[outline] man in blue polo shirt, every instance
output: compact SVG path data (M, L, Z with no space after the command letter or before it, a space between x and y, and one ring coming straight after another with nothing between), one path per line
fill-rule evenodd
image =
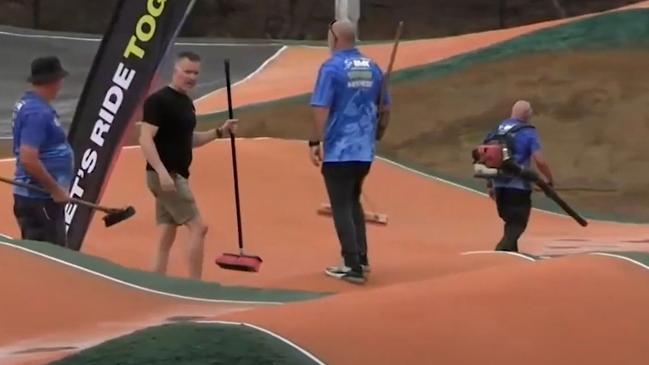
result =
M311 103L314 111L315 123L314 134L309 142L311 160L318 167L322 162L322 172L332 209L334 223L340 243L344 265L328 267L325 272L331 276L355 283L363 283L365 279L364 273L369 270L364 214L360 199L363 182L369 171L375 155L376 140L380 139L387 124L390 99L389 95L384 96L384 104L379 114L378 105L384 75L374 61L362 54L355 46L355 27L349 20L340 20L332 23L329 28L328 39L332 55L320 68Z
M496 251L505 251L518 252L518 240L526 229L531 211L531 196L532 190L531 183L519 177L502 177L488 180L487 185L489 196L496 201L497 209L499 216L504 222L504 233L496 247ZM523 128L510 133L514 149L512 157L517 165L530 169L532 160L549 185L553 186L553 177L549 166L542 154L540 140L535 129L529 122L533 113L530 103L524 100L518 100L512 108L511 117L501 122L496 129L486 136L485 141L492 138L497 134L503 134L520 125L528 126L532 128Z
M66 247L66 234L64 216L65 203L69 201L69 189L73 175L73 152L67 140L65 131L60 125L57 113L50 104L60 92L64 78L68 73L62 67L57 57L36 58L32 63L32 73L28 80L32 85L32 89L26 92L15 105L13 115L13 152L16 159L15 181L30 184L45 189L46 193L35 190L16 186L14 190L14 213L21 230L23 239L47 242Z

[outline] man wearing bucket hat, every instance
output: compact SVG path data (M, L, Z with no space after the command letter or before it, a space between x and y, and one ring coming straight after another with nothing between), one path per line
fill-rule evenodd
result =
M66 247L66 236L64 216L65 203L69 200L69 189L73 175L74 162L72 149L67 140L66 133L59 122L58 115L50 103L57 97L62 87L63 80L68 74L57 57L48 56L34 59L31 65L31 74L27 79L31 86L14 106L12 123L13 135L13 152L16 159L15 181L30 184L46 189L47 193L16 186L14 188L14 214L21 231L22 239L42 241Z

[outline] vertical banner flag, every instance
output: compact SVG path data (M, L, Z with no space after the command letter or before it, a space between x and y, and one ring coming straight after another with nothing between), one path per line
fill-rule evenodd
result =
M119 154L126 132L133 122L134 113L147 93L161 61L173 43L181 27L192 8L195 0L119 0L109 26L103 37L82 91L69 132L68 138L75 153L75 175L70 192L70 196L98 204L107 182L114 162ZM65 211L65 220L69 248L79 251L95 211L85 206L67 204Z

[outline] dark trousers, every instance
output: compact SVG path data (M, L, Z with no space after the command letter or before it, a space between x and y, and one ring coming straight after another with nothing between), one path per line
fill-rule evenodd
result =
M57 203L52 200L38 199L31 199L14 195L14 214L21 231L22 239L40 241L46 242L65 247L67 246L67 237L65 229L64 212L65 204L61 204Z
M504 222L504 231L503 236L496 247L496 251L507 251L518 252L518 240L525 230L527 226L531 210L531 191L527 190L504 188L497 188L495 192L498 213L500 217Z
M338 163L323 163L322 171L332 210L334 224L341 247L341 252L344 259L345 265L361 273L361 265L368 265L366 231L364 213L360 200L363 181L369 172L371 163L359 162L342 162Z

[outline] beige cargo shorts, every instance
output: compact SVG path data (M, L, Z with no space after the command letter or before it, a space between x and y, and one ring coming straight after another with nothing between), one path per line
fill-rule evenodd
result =
M172 175L176 186L176 191L167 192L162 191L157 173L154 171L147 170L147 186L155 198L155 203L156 223L160 224L183 225L189 221L197 215L198 211L195 200L187 179L178 174Z

